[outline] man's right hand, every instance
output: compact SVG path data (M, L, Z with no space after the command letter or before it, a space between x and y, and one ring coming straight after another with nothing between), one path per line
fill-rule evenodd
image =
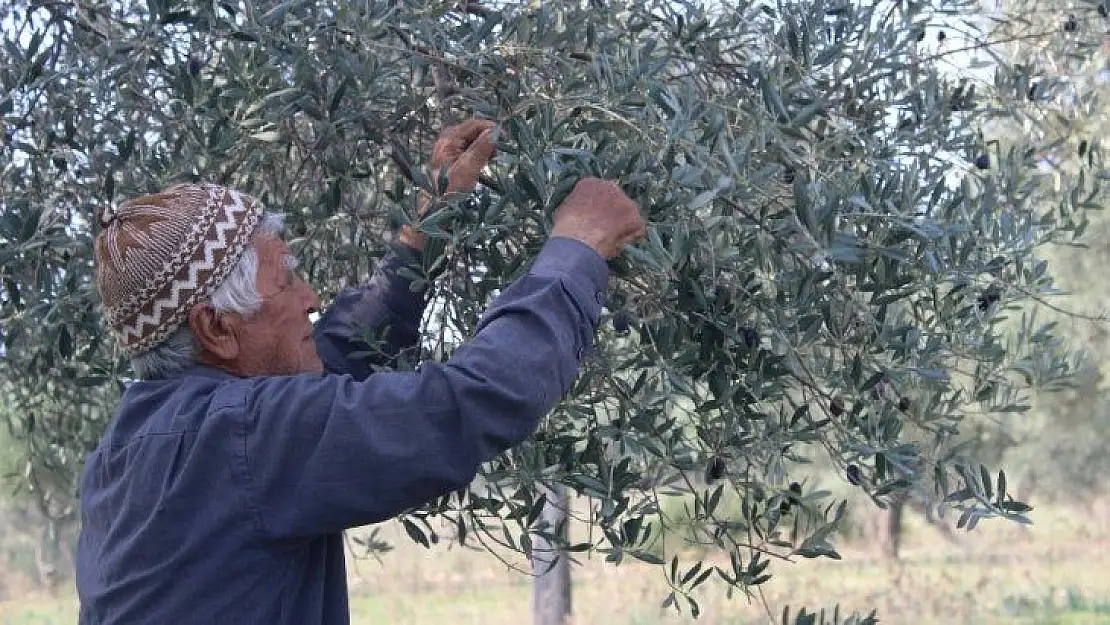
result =
M627 246L642 238L647 229L636 204L626 195L616 183L596 178L585 178L579 181L557 210L554 220L554 226L551 236L571 238L587 244L606 259L616 257Z

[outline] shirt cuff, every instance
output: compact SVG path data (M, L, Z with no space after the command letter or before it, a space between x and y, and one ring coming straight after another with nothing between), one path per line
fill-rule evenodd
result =
M583 307L592 324L597 324L606 296L609 277L609 268L604 258L593 248L577 240L563 237L552 237L547 241L534 262L529 273L536 276L561 278L572 295Z
M388 244L387 253L381 261L397 267L404 265L410 266L419 273L423 273L422 267L424 259L423 251L411 247L397 240L393 240Z

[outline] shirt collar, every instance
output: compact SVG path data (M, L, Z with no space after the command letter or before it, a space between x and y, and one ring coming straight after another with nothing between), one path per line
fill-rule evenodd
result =
M225 370L201 364L193 364L166 377L170 379L184 377L203 377L215 379L232 379L241 377Z

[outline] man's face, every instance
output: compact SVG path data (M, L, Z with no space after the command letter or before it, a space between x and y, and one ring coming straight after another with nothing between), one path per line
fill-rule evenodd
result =
M310 314L320 308L319 298L312 288L294 269L294 258L284 241L275 237L263 235L256 238L255 244L258 255L257 289L263 300L260 310L248 319L242 319L238 334L240 374L251 375L287 375L301 373L320 373L324 369L316 350Z

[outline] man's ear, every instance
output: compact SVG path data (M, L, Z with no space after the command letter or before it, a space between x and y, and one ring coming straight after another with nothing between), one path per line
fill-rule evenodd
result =
M218 314L209 303L201 303L194 306L188 314L188 323L202 349L202 353L207 353L219 361L228 361L235 360L240 354L239 336L239 324L241 320L238 315Z

